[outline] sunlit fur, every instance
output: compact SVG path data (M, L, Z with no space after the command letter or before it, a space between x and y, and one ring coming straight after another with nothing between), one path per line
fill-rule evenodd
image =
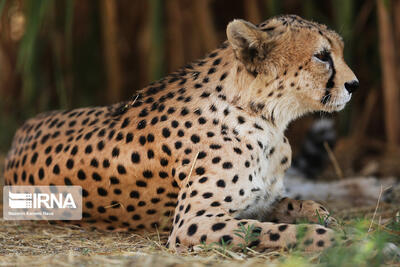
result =
M238 105L246 109L251 105L265 104L265 108L259 111L267 117L274 116L276 122L283 128L292 120L308 112L319 111L333 112L343 109L346 103L350 100L351 96L344 87L345 82L356 80L354 73L346 64L343 57L343 42L340 36L325 26L304 20L296 16L285 16L268 20L257 27L247 22L240 20L235 20L229 24L227 31L228 38L233 48L225 53L234 53L236 57L231 70L235 73L230 76L230 88L235 91L231 93L232 99ZM256 57L252 62L248 62L239 55L248 47L237 45L237 38L245 38L251 41L249 45L258 51L260 58ZM332 56L334 70L330 68L328 64L320 61L313 55L325 49L328 50ZM334 71L333 87L329 89L329 94L326 94L326 84ZM321 103L323 98L329 98L325 104ZM257 71L256 77L250 72ZM249 71L240 71L242 68Z

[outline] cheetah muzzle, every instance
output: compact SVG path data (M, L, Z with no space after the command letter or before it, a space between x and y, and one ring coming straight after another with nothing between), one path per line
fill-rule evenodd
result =
M318 111L340 111L350 99L358 84L357 78L343 60L343 42L337 34L325 26L292 15L272 18L257 26L242 20L233 20L227 27L227 41L205 58L185 67L142 89L129 101L105 107L85 108L42 114L27 121L16 133L6 161L5 180L7 185L80 185L83 190L83 219L73 223L105 230L170 231L169 244L171 248L181 249L202 243L229 242L236 245L242 242L235 232L241 225L253 225L258 232L258 239L251 244L258 249L290 247L301 243L308 250L319 250L332 244L332 230L318 224L317 215L329 218L329 212L322 206L312 201L302 201L283 198L283 174L291 163L291 148L283 133L290 122L303 114ZM303 240L295 236L302 225L295 224L299 218L308 219Z

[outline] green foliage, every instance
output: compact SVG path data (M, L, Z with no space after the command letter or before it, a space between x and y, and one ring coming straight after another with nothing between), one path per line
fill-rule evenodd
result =
M152 46L150 62L150 77L149 77L151 81L161 79L165 74L163 61L164 63L164 37L163 14L163 0L150 0L150 13L152 32Z
M23 98L22 100L24 108L28 111L33 110L33 101L35 96L38 92L38 78L41 69L38 66L38 61L40 57L41 50L39 38L39 33L46 16L48 15L47 11L51 3L51 0L39 0L37 1L26 1L26 31L21 42L19 49L17 66L19 71L21 72L23 84Z
M375 225L370 231L370 220L364 219L355 219L344 224L337 232L335 238L335 245L321 252L311 253L304 252L304 246L296 246L296 248L291 248L287 253L283 253L277 260L281 263L277 266L289 267L287 266L321 266L325 267L344 266L383 266L389 264L400 264L400 217L398 213L384 225ZM238 249L246 255L252 255L252 250L249 250L249 244L259 238L259 232L254 225L240 225L238 229L234 230L236 236L242 239L243 242L234 247L230 242L229 244L221 243L202 244L201 248L206 252L217 251L227 257L232 258L232 250ZM306 224L298 224L296 237L300 244L305 237L309 228ZM343 238L343 232L347 234Z
M358 219L348 222L337 233L335 240L336 244L320 253L315 258L315 254L305 254L302 250L302 246L298 247L282 258L282 266L293 266L292 262L299 262L300 267L308 262L308 267L316 263L320 266L382 266L389 263L400 263L400 225L398 217L395 217L384 226L375 226L375 229L369 232L370 221L365 219ZM297 236L298 240L304 238L306 231L306 227L299 224ZM392 253L388 253L389 242L397 246L397 252ZM341 232L348 233L344 239Z
M0 0L0 20L2 16L2 12L4 8L6 0Z
M245 254L248 250L248 248L252 248L251 243L257 240L260 235L260 233L261 229L253 224L250 224L246 226L242 224L241 223L239 229L234 229L234 234L243 240L243 243L238 244L239 247Z

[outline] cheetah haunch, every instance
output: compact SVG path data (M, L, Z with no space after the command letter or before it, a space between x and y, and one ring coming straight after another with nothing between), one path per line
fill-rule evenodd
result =
M316 250L331 245L333 231L317 224L308 224L304 239L296 240L300 225L292 224L302 218L318 224L318 216L329 217L328 210L313 201L302 201L283 198L283 176L291 161L291 147L283 134L289 122L308 112L321 111L332 112L342 110L359 83L343 59L343 43L340 37L325 26L293 16L281 16L269 20L257 26L242 20L233 20L227 27L228 41L205 58L185 67L139 91L133 100L106 107L84 108L40 115L27 121L17 132L6 161L5 180L7 185L82 185L84 206L83 220L75 223L110 230L159 230L170 231L169 244L172 248L183 248L202 243L231 242L237 245L243 241L234 232L242 225L254 225L259 238L250 245L259 249L294 246L301 242L307 250Z

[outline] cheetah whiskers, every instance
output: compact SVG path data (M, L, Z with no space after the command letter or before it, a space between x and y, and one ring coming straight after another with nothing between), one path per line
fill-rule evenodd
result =
M327 103L325 102L329 101L329 99L333 96L331 95L333 94L329 93L325 95L324 95L321 101L323 103Z

